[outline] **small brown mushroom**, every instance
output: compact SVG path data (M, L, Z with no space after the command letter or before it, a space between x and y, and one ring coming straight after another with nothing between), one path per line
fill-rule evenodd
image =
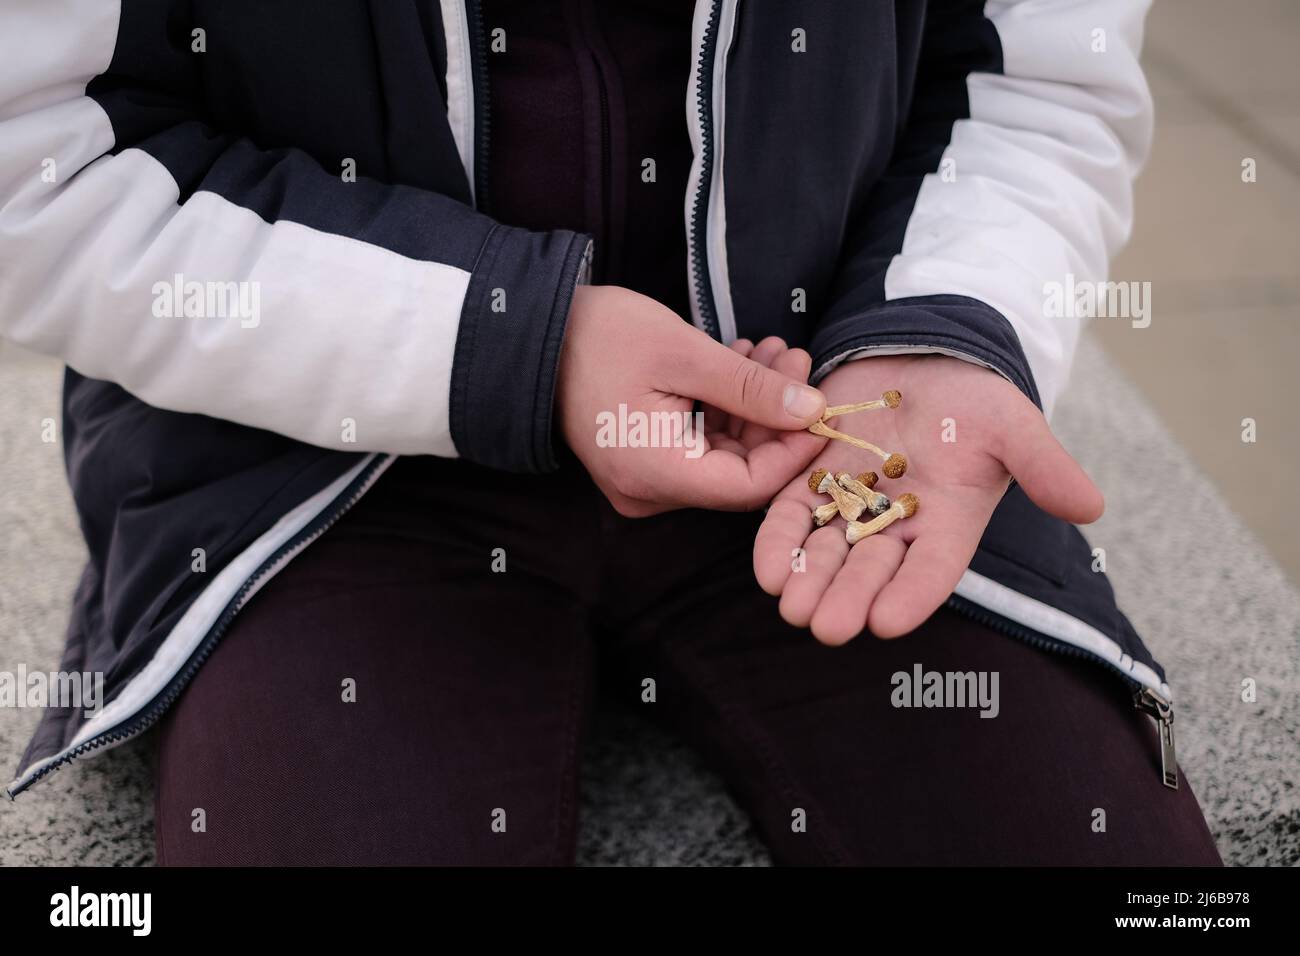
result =
M867 410L886 408L893 409L901 406L902 394L896 390L890 390L883 393L881 399L874 400L866 402L832 406L827 407L823 415L823 420L846 414Z
M882 514L865 523L854 521L849 522L846 529L846 540L852 545L886 528L896 520L914 515L919 505L919 500L913 493L904 493Z
M892 505L889 497L873 490L878 480L876 472L866 472L854 477L845 472L836 473L835 477L838 484L847 491L857 495L864 500L867 506L867 511L873 516L877 516L885 512Z
M893 479L901 477L907 470L907 459L902 455L888 452L867 441L839 431L826 425L824 421L819 420L810 425L808 430L822 436L842 441L877 455L885 462L882 469L886 477Z
M812 472L808 481L809 486L815 493L828 494L833 498L839 512L847 521L854 521L866 510L866 502L858 496L841 488L827 469L819 468ZM814 521L818 513L814 510Z

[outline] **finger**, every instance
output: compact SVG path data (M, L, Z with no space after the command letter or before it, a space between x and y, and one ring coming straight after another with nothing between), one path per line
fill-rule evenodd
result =
M685 457L679 449L665 449L663 454L647 456L641 463L637 483L646 486L646 493L636 496L650 500L669 501L686 506L727 510L751 510L767 504L815 457L820 448L816 441L769 441L739 454L720 448L709 448L697 458ZM800 439L816 439L810 435L795 435Z
M700 400L750 421L785 430L805 428L820 417L825 407L825 400L819 391L745 357L706 337L696 330L682 327L682 347L674 349L662 372L671 392Z
M776 336L768 336L755 345L747 355L753 361L768 368L772 368L774 360L787 350L784 340ZM728 419L728 432L733 438L741 439L748 423L745 419L739 416L731 415Z
M708 448L726 451L743 458L748 454L748 448L737 439L731 437L725 432L707 433Z
M827 526L813 532L806 540L804 570L790 575L782 592L779 606L781 615L787 622L797 627L807 627L825 591L842 565L847 553L848 547L842 528Z
M704 420L706 429L709 433L726 431L731 418L726 412L710 405L704 405L702 409L705 416ZM733 341L729 347L739 355L747 357L751 354L754 346L752 340L741 338Z
M790 348L783 357L784 366L777 366L777 370L781 371L801 381L807 381L811 373L812 367L812 355L802 348Z
M1034 503L1048 513L1072 523L1086 524L1097 520L1104 511L1104 498L1090 478L1054 435L1042 414L1035 408L1030 408L1006 431L1000 444L998 457Z
M812 618L811 627L814 636L823 643L834 646L843 644L860 634L867 626L869 609L880 591L891 581L903 562L907 549L902 540L894 536L877 534L851 547L844 564L827 589Z
M931 531L920 535L909 545L898 571L881 590L870 607L867 620L870 631L878 637L887 639L901 636L919 627L951 595L974 554L979 538L978 530L972 534L935 532Z
M789 349L784 340L777 336L768 336L756 344L749 356L753 361L770 368L777 357Z
M778 341L781 345L781 351L775 355L769 364L770 368L799 382L806 381L811 369L811 357L805 350L785 348L783 340L772 338L763 341ZM749 448L764 441L775 439L781 433L761 425L747 422L739 435L742 442Z
M593 478L597 486L617 513L628 518L640 518L647 517L673 509L669 506L640 500L629 496L601 480Z
M785 447L792 461L799 462L795 466L796 471L806 468L825 448L830 439L804 431L792 431L788 432L777 432L775 443ZM756 448L750 446L750 457L756 452ZM769 442L756 447L763 448Z
M755 576L761 588L774 597L780 594L792 572L797 550L802 549L814 525L808 505L791 498L779 498L773 502L756 535L753 559Z

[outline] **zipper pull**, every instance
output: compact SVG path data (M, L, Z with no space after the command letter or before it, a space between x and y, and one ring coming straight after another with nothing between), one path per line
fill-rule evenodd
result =
M1173 723L1174 716L1171 703L1148 688L1143 688L1135 697L1135 705L1138 709L1151 715L1156 720L1159 733L1163 782L1165 786L1175 790L1178 790L1178 770Z

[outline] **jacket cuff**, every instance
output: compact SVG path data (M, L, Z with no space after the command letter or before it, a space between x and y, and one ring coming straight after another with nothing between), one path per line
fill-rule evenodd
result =
M565 230L541 233L499 225L486 238L466 291L455 349L449 408L451 435L460 457L497 469L515 472L553 471L558 465L552 441L552 414L558 362L574 288L589 270L591 238Z
M990 368L1005 377L1041 409L1042 405L1030 366L1011 323L1001 313L979 300L957 295L939 295L892 300L862 312L829 321L818 330L809 346L813 359L813 385L842 363L871 353L892 354L927 352L947 354Z

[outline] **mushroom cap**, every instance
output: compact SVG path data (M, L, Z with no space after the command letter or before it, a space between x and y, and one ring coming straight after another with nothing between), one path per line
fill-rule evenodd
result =
M902 507L904 517L910 517L914 515L919 506L919 500L917 496L909 492L901 495L895 500L895 504Z
M811 473L808 480L808 484L811 490L815 493L820 493L820 487L829 472L824 468L818 468Z
M879 480L877 473L873 471L869 471L858 474L854 479L870 489L874 489Z
M886 477L892 479L896 479L900 477L906 472L907 466L907 461L905 457L896 453L889 455L883 466L883 471Z
M889 390L883 393L882 398L888 408L892 409L900 406L902 399L901 393L897 390Z

